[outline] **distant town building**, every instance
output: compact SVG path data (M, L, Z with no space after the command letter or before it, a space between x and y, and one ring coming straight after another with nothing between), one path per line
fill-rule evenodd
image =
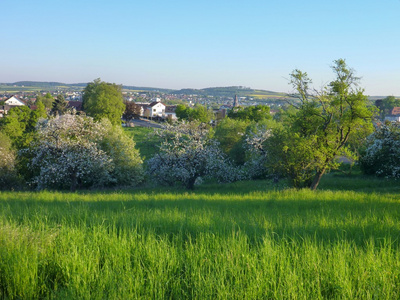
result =
M83 102L81 101L67 101L67 107L69 108L73 108L77 111L82 111L82 106Z
M400 107L394 107L391 112L391 115L396 116L396 115L400 115Z
M26 105L23 101L14 96L12 96L6 100L5 101L5 105L12 106L22 106Z
M0 118L4 117L8 112L11 108L19 106L24 106L27 104L13 95L5 100L4 105L1 105L0 108Z
M177 120L176 114L175 111L177 106L175 105L167 105L165 108L165 118L168 119L173 120L171 121Z
M239 107L240 106L238 96L235 94L233 105L233 107Z

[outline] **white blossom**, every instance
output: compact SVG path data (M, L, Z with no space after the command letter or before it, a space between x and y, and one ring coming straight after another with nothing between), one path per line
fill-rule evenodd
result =
M199 178L214 178L220 182L228 182L241 179L241 175L233 165L220 150L216 141L211 139L207 125L195 122L181 123L175 126L166 125L164 129L155 133L162 139L159 153L149 160L148 165L148 171L151 176L159 182L165 184L172 185L177 182L181 182L188 188L192 189Z
M106 121L100 122L95 122L90 117L66 114L66 115L57 116L53 119L39 121L37 125L38 138L33 144L31 149L23 151L29 152L32 157L29 167L35 174L31 183L38 189L44 189L48 188L55 189L70 189L96 187L101 187L117 183L119 179L115 172L116 169L121 169L118 162L122 162L129 166L129 162L124 156L124 151L129 153L129 150L125 150L123 144L117 143L122 149L116 150L107 143L112 127L110 123ZM141 164L140 157L135 163L135 168L137 163ZM107 149L108 153L102 149Z

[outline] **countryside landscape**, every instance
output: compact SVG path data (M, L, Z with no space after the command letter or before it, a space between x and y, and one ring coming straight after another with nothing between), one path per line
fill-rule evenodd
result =
M310 80L306 73L296 70L291 73L292 83L297 92L275 100L279 105L274 113L266 104L240 104L238 96L222 96L222 111L192 94L174 98L155 90L150 104L139 103L149 96L142 90L129 95L123 87L96 79L79 90L47 90L43 87L19 91L20 99L10 95L3 103L4 115L0 120L1 182L0 203L0 293L6 299L256 299L396 299L400 297L399 206L399 127L397 121L390 121L400 100L390 96L373 101L351 86L358 80L344 60L338 59L332 68L337 78L329 84L330 91L325 94L314 94L306 88ZM161 106L165 109L161 115L147 115L143 109ZM166 116L167 106L162 101L172 103L174 115ZM64 100L72 93L80 99ZM218 90L230 91L244 89L231 87Z
M6 0L1 2L0 93L0 299L10 300L41 299L199 299L243 300L330 299L400 299L400 94L399 25L400 1L293 1L227 1L219 0L187 1L101 1Z

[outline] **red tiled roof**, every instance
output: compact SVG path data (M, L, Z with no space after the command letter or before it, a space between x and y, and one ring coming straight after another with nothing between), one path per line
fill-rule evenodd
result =
M399 115L400 113L400 107L394 107L392 110L391 114L394 115Z
M80 101L68 101L68 107L73 108L74 108L78 111L81 111L82 109L82 102Z

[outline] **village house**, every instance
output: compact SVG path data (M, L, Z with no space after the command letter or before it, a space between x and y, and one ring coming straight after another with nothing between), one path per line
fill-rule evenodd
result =
M389 116L388 114L385 118L385 121L396 122L400 122L400 107L394 107L391 112Z
M136 104L140 106L141 107L140 112L140 116L148 118L164 118L166 117L165 113L166 111L166 105L159 101L154 101L150 103L137 102Z
M166 106L162 103L159 101L154 101L149 104L148 109L149 115L147 115L151 118L155 118L157 117L164 118L165 116L165 110Z
M12 96L6 100L5 101L5 105L12 106L22 106L26 105L23 101L19 99L14 96Z
M169 105L165 107L165 118L168 120L174 121L177 120L176 112L176 105Z
M0 108L0 118L4 117L8 112L11 108L18 106L25 106L26 104L21 100L14 96L11 96L11 97L5 100L4 105L1 105Z

